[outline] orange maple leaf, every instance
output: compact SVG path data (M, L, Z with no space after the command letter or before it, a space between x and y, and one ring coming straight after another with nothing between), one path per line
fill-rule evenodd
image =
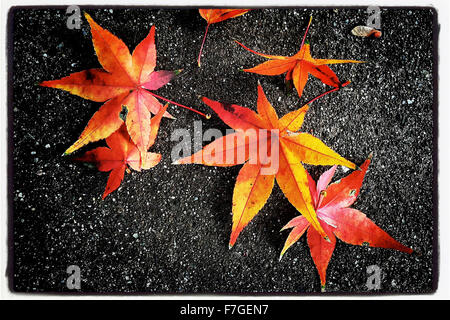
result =
M204 97L202 101L212 108L222 120L236 131L214 141L195 154L178 160L175 164L197 163L212 166L230 166L240 164L244 164L238 175L233 195L233 224L229 247L233 246L239 234L243 229L263 207L271 193L275 178L286 197L325 238L326 234L317 219L308 187L307 173L301 162L314 165L341 165L354 169L356 165L345 159L325 145L321 140L307 133L297 132L301 127L304 117L308 109L308 105L287 114L280 119L264 94L262 87L258 83L258 90L257 113L245 107L217 102ZM254 153L255 146L269 150L278 156L278 163L274 165L272 169L268 167L267 159L258 155L261 151ZM255 132L254 139L249 138L249 131ZM275 139L271 138L274 132Z
M107 183L102 199L119 187L124 177L124 173L128 166L137 171L141 171L141 169L149 169L157 165L161 159L161 154L149 152L142 153L132 141L128 133L125 122L119 129L106 138L107 147L99 147L93 150L86 152L83 156L73 159L77 161L90 162L95 163L99 171L111 171ZM151 129L149 133L149 148L153 145L157 136L161 120L166 111L168 105L166 104L150 121L150 125ZM141 159L142 155L146 158Z
M282 230L293 228L286 241L280 256L280 260L286 251L291 246L308 230L307 240L313 260L319 273L322 289L325 290L327 267L335 247L337 237L347 243L355 245L363 245L395 249L403 252L412 253L412 249L408 248L391 237L360 211L348 207L355 202L361 188L365 174L371 161L371 154L359 169L337 182L329 185L337 167L335 166L325 172L319 179L317 183L308 175L308 183L311 196L317 216L321 225L327 234L330 242L324 241L315 228L309 228L310 224L302 215L291 220Z
M266 58L270 60L259 65L249 69L244 69L243 71L272 76L282 74L286 72L286 76L285 80L287 85L291 79L292 80L300 98L301 97L308 78L308 73L321 80L324 84L338 88L342 85L335 73L326 64L351 63L363 63L363 61L349 60L325 59L315 59L311 57L309 43L305 43L305 38L312 20L312 16L304 35L300 49L295 55L287 57L288 56L269 55L251 50L236 40L236 42L248 51Z
M225 20L243 15L251 9L199 9L199 12L202 18L203 18L207 21L207 25L201 46L197 62L199 67L201 66L201 57L203 48L206 38L207 34L210 24L217 23Z
M86 13L85 16L90 25L93 44L99 61L104 69L91 69L75 73L61 79L41 82L41 86L57 88L93 101L102 102L106 101L93 116L77 141L64 152L69 154L89 143L104 139L120 128L124 122L120 116L123 107L127 108L126 127L132 140L143 154L148 150L149 144L151 113L156 114L163 107L156 98L162 99L179 106L184 107L201 114L197 111L156 95L150 90L156 90L168 83L179 71L154 71L156 63L155 26L152 26L148 35L135 49L131 55L127 46L118 38L108 31L102 28ZM173 118L167 111L164 116Z

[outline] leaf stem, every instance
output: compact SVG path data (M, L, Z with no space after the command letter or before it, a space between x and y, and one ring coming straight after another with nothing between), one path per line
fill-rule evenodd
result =
M194 112L206 118L207 119L209 119L209 117L205 114L197 110L186 106L175 102L163 97L156 94L150 91L146 91L148 92L152 95L157 98L168 102L175 105L186 109Z
M341 86L330 90L317 96L305 104L305 105L309 105L310 104L316 100L328 94L333 92L338 91L342 88L350 84L351 82L352 81L348 81L344 83Z
M201 65L201 57L203 48L206 38L207 34L210 24L209 22L206 27L205 33L203 39L200 50L197 62L198 62L198 67L202 66Z

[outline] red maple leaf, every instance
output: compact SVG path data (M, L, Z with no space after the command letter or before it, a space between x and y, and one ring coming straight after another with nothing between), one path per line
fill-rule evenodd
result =
M313 206L308 186L307 172L302 163L317 165L342 165L352 169L357 166L344 158L327 146L319 139L307 133L299 132L309 106L307 105L280 118L264 93L262 87L258 83L257 113L248 108L237 105L222 103L203 97L202 101L214 110L224 123L237 131L217 139L193 155L178 159L174 164L185 164L194 163L212 166L230 166L244 164L237 178L233 194L233 223L229 246L233 246L239 234L262 208L268 199L272 191L275 179L288 199L325 238L326 235L319 223ZM260 156L261 149L270 150L275 156L276 166L271 170L265 170L269 166L266 158ZM334 89L310 101L310 103L326 94L338 90ZM252 153L251 149L259 151Z
M61 79L41 82L40 86L58 88L87 99L99 102L105 102L93 116L77 141L64 152L69 154L89 143L104 139L120 128L124 122L120 116L123 107L127 108L126 128L132 140L143 155L148 150L149 144L151 113L158 113L162 106L156 98L162 99L179 106L201 113L157 95L151 91L156 90L168 83L179 71L154 71L156 64L155 26L152 26L148 35L135 49L132 54L122 40L99 26L86 12L85 16L90 25L93 44L99 61L104 69L91 69L75 73ZM166 112L164 116L173 117Z
M287 249L291 246L307 231L307 240L313 260L319 273L323 291L326 281L326 270L336 244L336 237L349 244L396 249L403 252L411 253L414 251L395 240L379 227L363 213L355 209L348 207L355 202L360 190L365 175L371 160L371 155L359 169L337 182L329 184L336 170L335 165L321 176L316 184L308 173L308 179L311 196L319 222L327 234L330 241L325 241L315 228L310 228L310 223L302 215L291 220L282 230L293 228L286 241L280 256L280 260Z
M76 161L91 162L97 165L98 170L107 172L111 171L102 199L119 187L124 177L124 173L128 166L134 170L139 171L142 169L149 169L157 165L161 159L161 154L149 152L141 153L130 137L127 131L126 125L122 124L120 128L106 139L107 147L99 147L93 150L87 152L82 156L75 159ZM168 104L160 110L156 116L151 119L151 129L149 135L149 147L153 145L157 136L161 119L166 111ZM141 159L141 155L146 158Z
M228 19L240 16L248 12L251 9L199 9L199 12L202 18L203 18L207 21L207 25L201 46L197 62L199 67L201 66L201 57L203 48L206 38L210 24L217 23Z

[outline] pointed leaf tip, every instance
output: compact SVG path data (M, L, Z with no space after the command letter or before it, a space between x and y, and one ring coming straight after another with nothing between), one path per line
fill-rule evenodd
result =
M92 20L92 17L86 12L84 12L84 17L88 20Z
M373 156L373 152L371 152L368 157L369 160L372 160Z
M322 285L321 287L321 291L322 293L326 292L326 290L325 285Z

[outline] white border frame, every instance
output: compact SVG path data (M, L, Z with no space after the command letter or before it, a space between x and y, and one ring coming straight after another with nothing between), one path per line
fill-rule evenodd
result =
M448 162L450 151L444 144L450 136L450 125L446 125L446 121L450 120L450 99L449 95L450 75L449 65L450 59L449 37L450 33L450 2L445 0L412 0L404 1L374 0L370 1L364 0L356 1L350 0L336 1L316 0L312 1L298 0L249 0L243 2L239 0L218 1L198 0L151 0L93 0L89 1L81 0L34 0L1 0L0 66L2 75L0 119L0 138L1 144L0 155L1 171L0 194L2 198L0 212L0 299L19 299L44 300L51 299L64 300L69 299L90 300L106 299L173 300L202 300L206 299L215 300L259 300L263 299L282 300L316 300L325 299L336 300L359 299L363 300L372 299L382 300L401 299L413 300L424 299L450 299L450 197L440 197L441 193L450 191L449 183L450 169ZM438 196L439 234L439 279L437 293L422 295L406 295L340 296L236 296L228 295L224 296L214 295L145 295L141 296L131 295L99 295L37 294L15 293L9 290L6 272L8 255L8 180L8 171L7 166L8 156L7 79L7 31L8 11L13 6L55 5L59 6L80 5L164 6L220 6L243 7L245 2L245 7L290 6L294 7L309 6L365 6L376 5L381 7L400 6L432 6L437 10L439 27L438 44L439 51L437 59L439 76L438 89L438 128L439 132L438 151L438 168L439 192Z

